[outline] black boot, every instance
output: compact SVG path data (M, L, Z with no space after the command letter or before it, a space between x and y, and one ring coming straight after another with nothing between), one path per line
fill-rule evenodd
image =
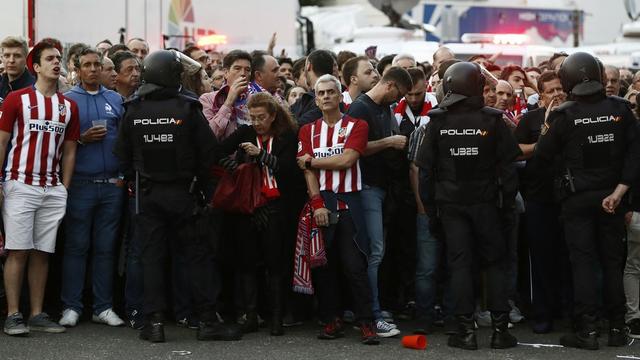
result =
M272 276L270 279L270 285L269 292L270 292L272 315L270 327L270 336L280 336L284 335L283 324L283 318L282 314L283 310L283 291L280 277Z
M458 330L456 334L450 336L448 340L448 346L453 347L459 348L467 350L477 350L478 346L474 327L474 322L473 315L460 315L455 317L458 324Z
M575 332L565 335L560 338L560 344L566 347L570 347L591 350L599 350L598 333L596 324L596 320L594 316L583 316L578 322L575 327Z
M492 322L493 332L491 340L491 348L496 349L504 349L511 348L517 346L517 339L512 335L508 332L508 328L509 318L508 313L492 313Z
M139 335L140 339L145 340L156 343L165 342L164 328L162 314L158 313L155 313L147 317L144 326Z
M242 326L243 333L248 333L257 332L259 327L258 320L258 316L256 311L257 305L257 281L254 273L249 274L243 274L241 280L246 309L246 318L245 322Z
M199 324L197 335L197 339L202 341L211 340L233 341L240 340L243 332L241 328L237 324L229 325L224 325L217 321L213 321L201 322Z

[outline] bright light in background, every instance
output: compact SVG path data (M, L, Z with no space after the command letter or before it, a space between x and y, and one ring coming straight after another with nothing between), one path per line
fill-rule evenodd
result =
M227 44L227 37L226 35L214 34L215 35L210 35L201 37L198 39L197 44L200 47L202 47L214 45L220 45Z
M467 33L462 35L461 39L463 43L491 43L499 45L521 45L526 43L529 41L529 37L524 34L493 34L471 33Z

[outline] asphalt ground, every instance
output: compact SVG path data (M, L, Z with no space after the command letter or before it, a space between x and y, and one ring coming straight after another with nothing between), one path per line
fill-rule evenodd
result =
M560 332L542 335L533 334L525 323L518 325L512 330L522 344L515 348L506 350L493 350L489 348L491 329L483 328L478 331L479 351L468 351L449 348L446 344L447 336L440 331L427 337L428 345L426 350L417 350L402 348L400 336L408 334L406 330L397 338L382 339L379 346L366 346L359 343L359 332L349 328L344 338L330 341L315 339L320 327L311 324L287 329L284 337L270 337L266 328L257 333L245 335L243 340L234 342L200 342L195 339L196 331L169 325L165 328L167 343L153 344L138 339L138 332L129 328L114 328L85 321L63 334L32 333L27 337L11 337L0 334L0 360L20 359L174 359L179 360L202 359L405 359L538 359L543 360L640 359L640 341L632 342L627 348L606 347L606 335L600 339L601 350L593 351L554 347L523 345L522 343L555 345L559 343ZM400 322L400 329L411 329L411 323Z

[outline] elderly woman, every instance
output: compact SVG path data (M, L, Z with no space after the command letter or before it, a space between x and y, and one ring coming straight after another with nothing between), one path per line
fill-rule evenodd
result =
M263 182L262 192L268 200L267 204L257 209L252 215L236 214L227 214L229 234L225 240L226 253L233 257L237 277L240 281L242 296L247 318L243 326L244 332L254 332L258 330L258 322L256 309L257 297L257 276L259 265L264 264L268 275L268 291L272 313L271 336L283 335L282 320L283 275L292 262L287 259L285 245L287 217L290 213L287 209L288 199L295 190L296 174L299 174L296 163L297 146L296 125L287 109L283 108L270 94L264 92L251 95L247 104L251 125L241 127L221 143L220 156L225 157L222 161L227 169L235 168L239 162L253 162L259 165Z

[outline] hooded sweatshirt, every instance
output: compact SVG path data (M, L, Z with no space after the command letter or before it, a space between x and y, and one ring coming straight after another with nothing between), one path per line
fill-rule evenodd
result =
M107 135L100 141L79 145L77 149L74 176L74 180L87 180L108 179L118 177L119 173L119 162L113 152L114 145L116 140L119 123L124 114L123 100L120 94L100 86L97 94L91 94L78 85L63 94L76 102L78 106L80 123L80 130L81 134L93 126L92 121L103 119L107 120Z

